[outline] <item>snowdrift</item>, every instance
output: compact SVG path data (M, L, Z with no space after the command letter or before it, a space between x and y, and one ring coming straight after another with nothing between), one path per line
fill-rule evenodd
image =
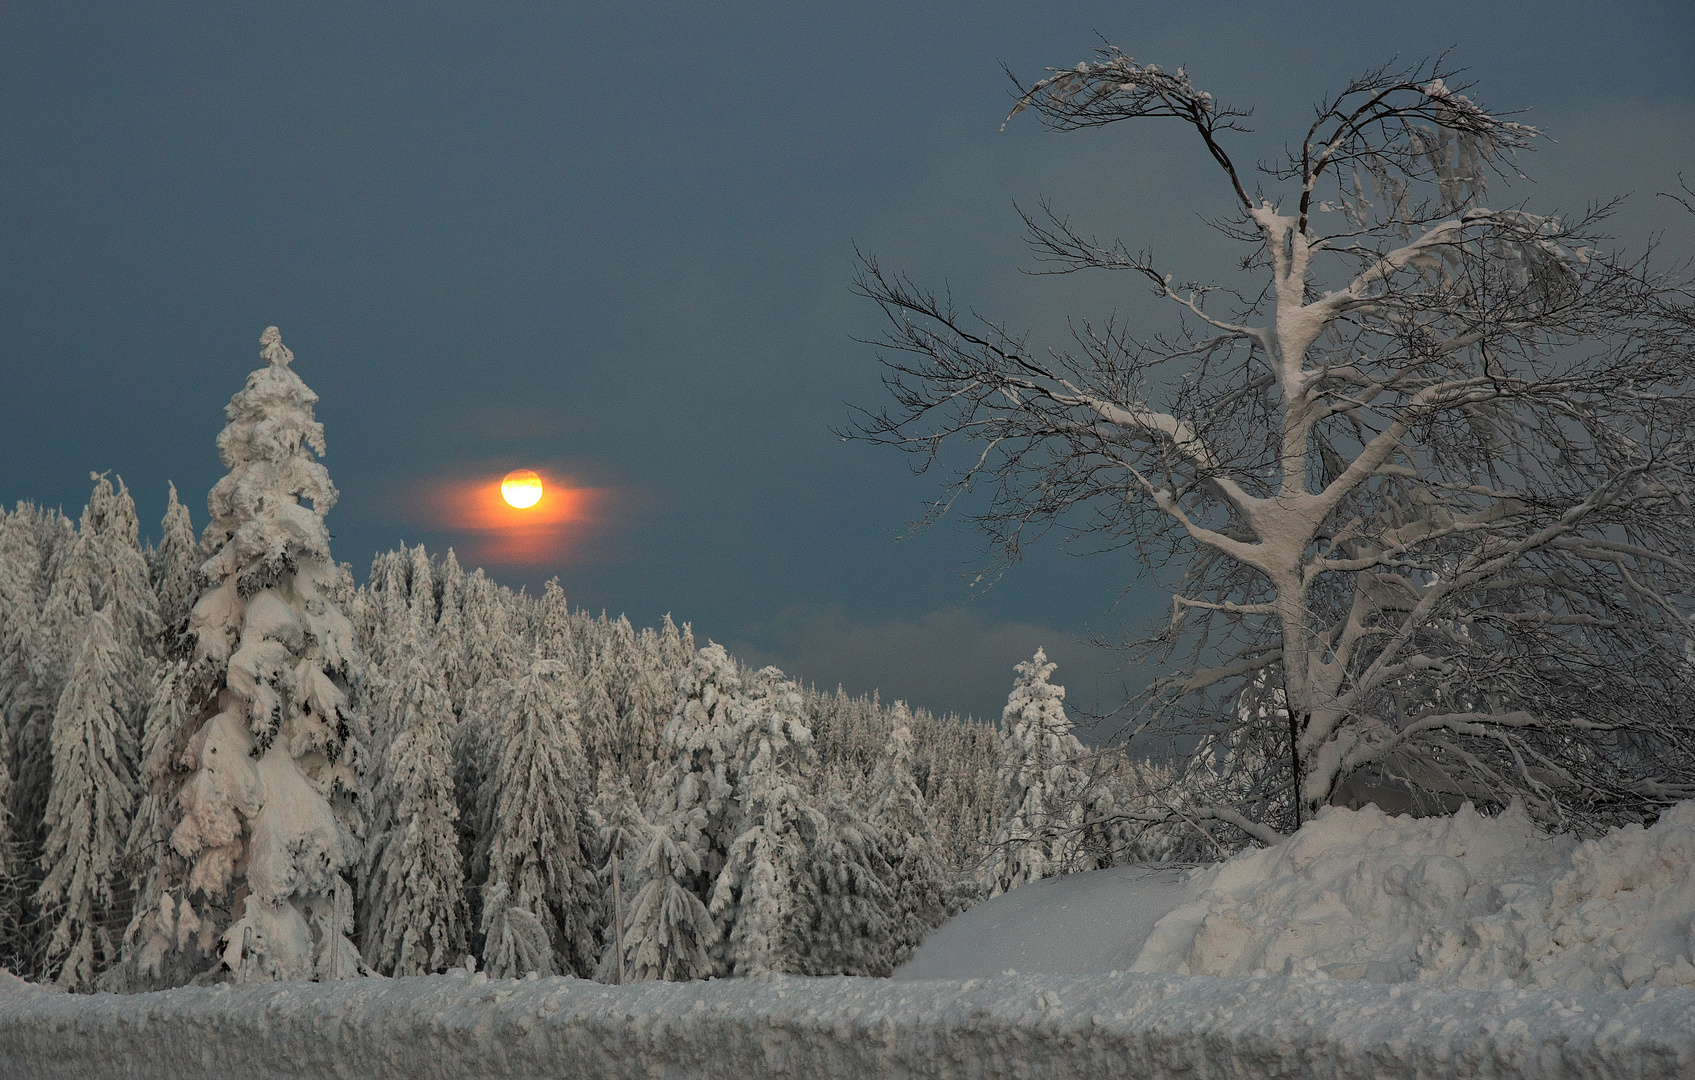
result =
M1695 912L1695 801L1670 808L1651 829L1632 825L1587 842L1541 832L1516 807L1491 820L1466 807L1450 818L1388 817L1372 806L1356 812L1332 808L1281 845L1244 853L1189 880L1184 902L1158 921L1133 966L1134 970L1216 975L1317 968L1337 977L1384 982L1413 981L1471 988L1536 986L1591 992L1646 987L1695 986L1691 933Z
M996 976L1007 972L1077 974L1131 970L1156 922L1188 898L1183 868L1127 866L1053 877L1017 888L973 907L937 928L894 975L897 980Z
M1552 990L1472 991L1458 988L1350 983L1315 972L1257 979L1133 974L1004 976L980 981L786 977L615 987L563 978L506 981L444 976L179 990L132 996L60 994L21 984L0 989L0 1075L45 1078L369 1078L544 1077L867 1078L1230 1077L1391 1078L1404 1077L1612 1077L1650 1080L1695 1074L1695 991L1648 989L1591 995Z
M1517 808L1489 819L1466 807L1450 818L1391 817L1370 806L1357 812L1331 807L1287 841L1181 877L1173 870L1127 867L1049 879L984 902L941 927L896 974L897 979L982 976L1005 972L1098 973L1112 970L1238 976L1317 969L1337 978L1378 982L1416 982L1476 989L1538 987L1597 993L1628 988L1695 986L1695 802L1669 809L1652 828L1629 826L1588 842L1542 832Z

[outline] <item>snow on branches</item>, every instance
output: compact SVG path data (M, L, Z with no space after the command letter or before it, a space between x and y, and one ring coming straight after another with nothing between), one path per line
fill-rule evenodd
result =
M1064 131L1163 117L1192 127L1229 186L1237 211L1217 226L1242 244L1244 283L1178 284L1149 253L1091 237L1051 210L1025 218L1043 272L1128 271L1171 306L1177 330L1134 335L1120 322L1078 324L1075 349L1033 350L1021 336L864 259L857 285L889 318L883 358L894 406L861 412L854 433L954 469L932 518L962 498L1005 569L1032 539L1057 526L1107 549L1131 548L1144 569L1172 570L1169 624L1135 645L1168 670L1131 707L1138 729L1261 741L1260 751L1226 756L1265 765L1249 786L1290 789L1286 817L1253 820L1232 806L1189 806L1264 839L1362 784L1409 791L1430 808L1467 798L1493 807L1518 794L1546 821L1636 819L1689 795L1695 736L1680 705L1692 688L1684 653L1695 580L1689 547L1695 396L1675 302L1688 286L1603 249L1597 230L1611 203L1571 219L1484 205L1490 176L1510 176L1539 132L1479 105L1443 61L1369 72L1320 105L1311 127L1253 190L1228 151L1245 111L1221 106L1189 79L1110 49L1021 90L1017 104Z

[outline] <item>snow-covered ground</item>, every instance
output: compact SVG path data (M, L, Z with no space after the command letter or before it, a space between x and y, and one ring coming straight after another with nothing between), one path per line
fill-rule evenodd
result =
M1454 985L1475 989L1535 987L1594 992L1646 987L1695 987L1695 802L1671 808L1649 830L1633 825L1588 842L1542 832L1516 808L1491 819L1466 808L1451 817L1389 817L1371 806L1357 812L1332 808L1276 847L1246 852L1216 867L1187 872L1129 867L1049 879L987 901L949 922L929 938L895 977L919 979L1021 972L1084 973L1115 970L1205 975L1244 975L1319 970L1343 979Z
M1078 974L1130 971L1155 924L1187 897L1182 869L1128 866L1050 878L1021 887L980 904L950 920L927 938L909 961L894 973L897 980L998 976L1007 972Z
M68 995L0 978L0 1075L54 1077L392 1076L829 1077L1656 1077L1695 1076L1695 803L1670 809L1652 829L1630 827L1586 843L1541 833L1520 813L1418 820L1331 809L1287 842L1196 872L1123 868L1030 885L977 907L936 933L895 980L779 977L614 987L571 979L492 980L463 971L444 976L183 989L137 996Z
M136 996L70 995L24 987L0 992L0 1076L49 1078L492 1077L775 1077L1142 1078L1273 1077L1664 1078L1695 1075L1695 992L1684 989L1585 994L1554 990L1477 991L1432 986L1360 984L1305 972L1264 978L1127 974L1002 976L978 981L778 977L615 987L565 978L508 981L446 976L179 990Z

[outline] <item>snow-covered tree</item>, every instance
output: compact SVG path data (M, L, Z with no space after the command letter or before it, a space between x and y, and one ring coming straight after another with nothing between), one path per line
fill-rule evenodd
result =
M639 801L628 782L609 764L602 768L591 813L602 861L597 873L603 896L604 929L600 961L594 976L598 981L622 984L629 981L629 958L625 950L624 923L632 898L624 884L630 873L627 868L651 839L653 830L641 813Z
M196 592L195 571L200 560L198 543L194 535L189 510L178 501L177 491L174 484L169 484L168 505L161 524L161 541L151 554L150 565L151 578L161 623L167 628L187 616Z
M11 791L12 787L10 743L7 727L0 714L0 964L16 971L23 969L22 956L26 950L24 930L21 924L20 887L26 879L20 872L20 851L16 840L11 807Z
M1030 86L1016 101L1062 132L1153 118L1172 119L1198 135L1235 209L1219 226L1242 245L1238 280L1184 284L1135 247L1092 238L1055 212L1026 216L1037 257L1049 271L1122 270L1172 307L1175 325L1164 331L1078 321L1075 350L1030 348L1019 332L972 316L868 259L859 286L888 314L893 409L862 415L859 434L933 459L964 442L954 490L989 492L976 517L1006 564L1049 526L1088 534L1091 547L1134 551L1139 568L1177 568L1169 625L1143 645L1166 669L1141 698L1137 727L1191 737L1236 723L1240 693L1260 678L1283 694L1283 725L1256 730L1291 797L1286 818L1256 819L1231 806L1190 806L1190 817L1222 819L1267 842L1311 815L1353 773L1497 807L1516 795L1543 817L1638 818L1695 792L1695 734L1685 704L1692 686L1682 655L1695 588L1690 489L1695 457L1687 327L1663 312L1682 283L1602 250L1596 224L1612 207L1563 219L1485 203L1490 175L1512 177L1540 132L1480 106L1441 61L1367 73L1319 105L1313 123L1255 185L1229 149L1245 114L1197 87L1186 70L1143 64L1109 47Z
M117 933L124 891L118 864L130 827L129 814L135 798L135 743L123 710L130 695L128 661L114 631L110 612L105 607L88 617L85 636L76 653L52 726L53 777L45 815L47 834L42 857L45 875L36 900L52 927L46 946L46 963L59 966L57 983L68 989L90 989L100 971L118 958Z
M118 973L116 989L149 989L180 985L195 976L200 958L211 954L219 927L206 898L200 899L209 916L202 921L186 891L188 862L170 844L177 796L193 773L186 751L199 726L197 722L215 688L214 665L181 655L156 669L147 698L140 747L138 777L139 795L127 845L135 897L132 917L123 939L125 970Z
M809 854L812 895L811 925L806 929L803 961L796 971L817 975L887 976L900 961L901 943L897 938L901 921L890 841L874 822L863 815L844 791L833 791L818 812L820 830Z
M597 899L595 881L585 843L586 764L577 728L578 710L576 688L564 663L542 655L539 647L526 672L509 687L503 711L497 797L489 843L481 925L486 938L483 967L495 976L513 977L531 970L561 970L586 977L594 971L599 954L594 939ZM519 944L530 939L514 930L527 919L508 910L527 912L546 932L556 968L523 967L535 959Z
M0 703L9 745L5 766L10 774L9 810L16 853L7 882L18 917L9 950L22 971L36 971L41 952L40 921L32 907L41 876L39 861L47 796L51 781L51 726L65 679L67 660L58 642L66 631L87 630L74 620L48 620L46 610L59 566L64 562L76 540L74 525L61 513L20 502L13 513L0 515Z
M999 777L1007 806L981 878L991 897L1051 875L1096 868L1087 863L1083 840L1091 778L1086 766L1088 751L1072 733L1072 724L1063 707L1064 689L1047 681L1056 667L1039 647L1031 660L1016 665L1017 678L1002 714L1003 757Z
M80 531L92 537L93 587L94 603L108 612L117 644L134 685L142 683L146 657L156 651L156 642L161 628L158 600L150 579L150 571L139 537L139 522L133 499L120 477L116 489L102 473L94 476L96 484L82 518ZM134 702L126 702L126 716L133 708Z
M893 884L892 917L888 931L888 961L891 968L901 965L926 936L947 918L948 875L923 794L913 775L914 754L910 712L904 702L897 701L891 710L893 726L885 755L879 762L871 780L872 801L868 818L880 831L891 866Z
M361 827L354 799L364 767L363 722L349 704L349 686L361 666L351 624L332 599L341 572L331 558L324 519L337 497L320 457L325 451L322 426L313 419L314 394L289 367L293 357L274 326L261 336L263 366L231 400L217 445L228 474L211 489L200 576L207 584L190 617L194 661L205 665L213 693L194 696L205 703L184 753L193 772L175 798L170 845L184 861L185 880L161 883L179 908L198 897L202 905L194 920L219 927L221 967L238 979L332 979L356 974L362 965L347 935L353 930L352 893L342 873L357 862Z
M742 688L738 669L721 645L711 644L700 650L677 677L674 709L663 733L663 750L670 759L655 783L647 818L654 829L631 875L634 898L625 926L626 969L631 980L703 978L721 972L721 933L707 907L731 846L739 832L734 782L739 746L734 704Z
M709 890L723 866L730 845L740 832L735 780L741 750L735 703L743 688L735 662L719 644L708 643L677 677L675 703L670 721L663 732L664 751L670 759L653 792L656 820L678 813L690 817L697 809L702 816L692 830L702 845L699 852L704 881L700 894L702 901L709 899Z
M776 668L765 668L751 677L731 703L736 749L728 777L734 790L736 838L730 843L707 905L719 926L723 952L721 971L734 975L800 970L809 947L806 938L817 905L809 869L816 845L826 829L823 815L808 803L803 792L804 776L817 768L810 732L803 723L801 696Z
M707 816L703 807L697 805L687 809L667 811L649 833L629 876L633 886L624 928L625 969L627 981L682 981L705 978L714 974L714 951L719 939L718 928L701 897L703 873L701 828ZM610 963L602 965L602 978L616 966Z
M377 770L370 838L367 846L362 937L364 955L376 970L399 975L438 973L458 962L465 953L467 919L463 875L456 825L459 814L452 783L450 732L454 717L433 658L420 647L415 626L400 671L390 686L395 734Z

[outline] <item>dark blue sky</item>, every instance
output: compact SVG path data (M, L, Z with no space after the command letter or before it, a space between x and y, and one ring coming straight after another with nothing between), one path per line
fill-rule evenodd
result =
M960 711L997 714L1017 660L1046 643L1079 705L1115 696L1112 660L1078 638L1142 622L1160 602L1122 558L1077 558L1050 544L976 600L958 573L971 568L976 538L951 524L896 544L893 539L935 489L892 453L835 439L849 402L881 402L874 353L851 339L876 332L876 311L849 293L855 244L1056 345L1068 314L1162 318L1121 281L1026 279L1014 203L1046 195L1096 229L1156 249L1182 277L1226 273L1230 254L1196 217L1228 205L1198 146L1158 126L1054 136L1027 116L998 132L1009 102L1001 61L1026 80L1085 58L1099 33L1143 61L1188 64L1200 86L1259 112L1237 160L1267 157L1304 128L1312 101L1369 65L1456 48L1487 106L1523 108L1557 140L1525 164L1537 183L1511 192L1546 211L1633 190L1616 231L1634 249L1663 228L1668 256L1695 253L1695 231L1655 194L1695 167L1695 15L1689 3L1631 3L1623 15L1592 3L1076 5L89 4L11 0L0 16L0 494L80 509L94 469L122 473L154 530L172 479L203 526L223 405L256 363L260 330L277 323L320 403L340 503L330 517L337 555L363 576L372 554L403 542L476 547L422 508L429 487L529 466L612 491L603 523L552 565L490 568L499 580L533 586L557 573L574 601L651 623L668 610L706 636L809 680Z

